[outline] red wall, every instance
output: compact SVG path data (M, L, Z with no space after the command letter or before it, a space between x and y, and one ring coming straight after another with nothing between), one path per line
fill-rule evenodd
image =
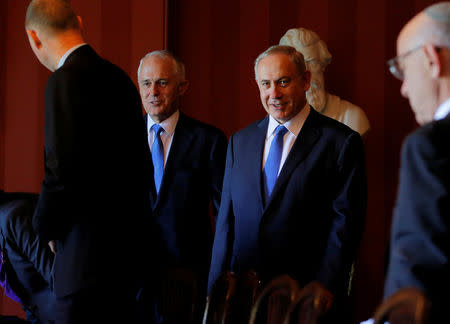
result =
M6 30L6 2L0 0L0 187L3 183L4 173L4 109L5 85L5 81L6 81L4 77L5 73L5 64L2 63L5 61L6 48L5 39L5 35L4 31Z
M213 0L100 0L94 1L72 0L73 5L84 20L86 40L101 54L126 70L135 82L139 60L146 52L168 46L184 61L191 86L183 102L183 109L187 114L220 127L229 135L264 115L253 74L253 62L257 55L269 46L277 43L288 28L305 27L316 31L327 44L333 60L326 73L327 86L330 91L362 107L368 116L372 126L367 143L367 159L369 190L367 223L355 277L355 299L358 321L371 316L382 295L386 251L393 204L396 195L400 145L406 134L416 127L408 102L399 95L400 83L388 74L385 61L395 55L395 39L402 25L417 12L435 1L429 0L345 0L341 1L329 0L231 0L225 1ZM39 191L42 176L43 92L49 72L38 63L29 47L23 25L27 1L0 0L0 186L11 191ZM4 297L0 302L0 313L17 311Z

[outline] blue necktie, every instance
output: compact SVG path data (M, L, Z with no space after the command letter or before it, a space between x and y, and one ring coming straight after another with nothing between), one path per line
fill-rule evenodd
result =
M276 182L280 165L281 158L283 150L283 138L287 130L285 126L279 125L275 130L275 134L272 142L270 148L268 156L265 165L264 169L265 191L265 201L268 201Z
M159 191L163 175L164 167L164 150L160 135L164 129L158 124L154 124L151 128L154 132L154 138L152 146L152 158L154 169L154 175L155 185L157 193L159 193Z

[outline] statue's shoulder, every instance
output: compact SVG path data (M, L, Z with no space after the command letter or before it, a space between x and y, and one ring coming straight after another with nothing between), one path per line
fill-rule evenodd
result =
M343 113L364 113L364 111L358 106L344 99L330 93L328 94L327 103L328 109L339 111Z
M354 130L362 134L366 133L370 128L370 124L366 114L360 107L348 101L337 96L332 94L328 94L327 105L327 109L330 114L337 120L347 125Z

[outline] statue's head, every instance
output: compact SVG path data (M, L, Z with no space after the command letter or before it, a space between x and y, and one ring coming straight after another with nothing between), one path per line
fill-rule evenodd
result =
M307 69L311 72L311 88L306 92L308 103L320 112L326 104L326 92L324 82L324 71L326 67L331 61L332 57L328 50L326 45L315 32L304 28L295 28L287 31L284 36L280 40L280 45L286 45L294 47L298 51L302 53L304 57Z

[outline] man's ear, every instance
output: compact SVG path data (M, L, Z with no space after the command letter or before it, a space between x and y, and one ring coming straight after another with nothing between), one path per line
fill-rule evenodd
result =
M429 71L432 78L437 78L441 76L442 72L441 58L439 54L439 48L431 44L425 44L423 48L426 60L425 62L427 71L428 70Z
M304 81L304 90L305 92L308 91L310 87L311 75L310 71L306 70L304 73L303 77Z
M39 38L35 30L26 30L27 34L28 34L29 38L36 48L36 49L40 49L42 46L41 40Z
M189 82L188 80L184 80L180 82L178 89L179 95L184 95L184 94L187 90L189 86Z

